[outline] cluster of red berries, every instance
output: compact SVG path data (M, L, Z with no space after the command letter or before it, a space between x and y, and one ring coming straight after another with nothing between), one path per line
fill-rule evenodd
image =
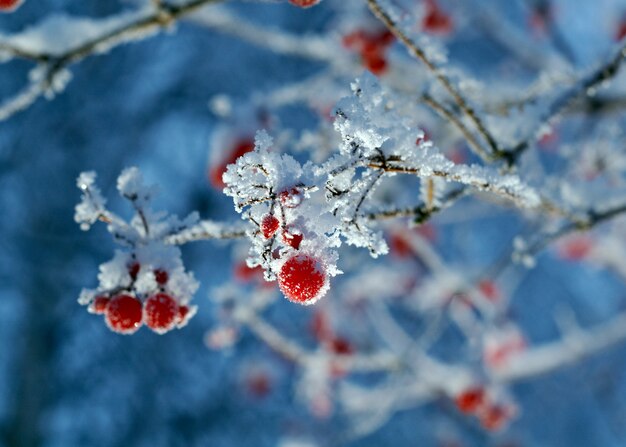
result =
M327 275L322 263L311 254L303 253L297 253L288 258L282 265L277 275L279 287L285 296L291 301L303 304L311 304L319 298L328 281ZM264 239L270 239L275 237L279 230L283 244L298 251L304 238L303 233L295 227L282 223L274 213L264 215L260 224L260 232ZM297 208L303 201L303 191L298 187L291 187L278 194L277 198L283 210ZM276 257L280 256L276 250L272 256Z
M159 291L149 297L143 302L131 293L131 291L109 295L105 294L96 296L89 306L89 311L96 314L103 314L107 325L112 331L122 334L131 334L135 332L144 324L158 334L163 334L176 327L183 327L191 316L189 307L185 305L180 305L173 296L163 291ZM168 283L169 275L165 270L155 270L154 275L159 286L163 287ZM129 274L134 282L140 269L139 263L134 263L129 266Z
M8 13L16 10L22 4L23 0L0 0L0 12Z
M374 32L370 32L360 29L344 36L342 43L345 47L360 54L363 66L376 75L384 74L388 68L388 62L385 54L388 47L394 42L394 35L388 30L383 30Z
M210 168L208 174L209 180L214 187L221 190L225 187L222 177L225 172L226 172L228 165L235 163L237 159L245 154L254 150L254 140L251 138L240 138L234 142L227 152L227 157L218 164Z
M497 431L502 429L515 415L515 409L512 405L508 405L491 401L485 389L481 386L475 386L462 391L455 399L455 403L458 409L464 414L476 416L484 429L491 431Z
M289 3L295 6L301 7L302 8L306 8L311 7L319 3L320 0L289 0Z

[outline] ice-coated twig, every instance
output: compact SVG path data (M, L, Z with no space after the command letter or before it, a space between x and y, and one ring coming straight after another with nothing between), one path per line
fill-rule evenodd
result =
M472 122L489 147L492 156L498 156L502 151L494 137L487 128L473 107L464 97L458 88L453 83L445 73L428 55L419 45L410 38L408 33L404 31L399 23L394 17L395 13L389 3L385 0L366 0L370 9L393 34L409 49L410 53L424 64L442 86L451 96L456 104L460 109ZM484 153L482 150L479 155Z
M238 239L246 237L246 231L248 227L239 222L229 223L223 223L207 220L203 220L190 227L181 229L172 234L166 236L165 241L170 244L181 245L189 242L206 240L221 239Z
M36 62L40 65L45 75L32 80L24 90L0 106L0 120L4 120L34 103L38 98L54 87L55 80L71 65L93 55L101 53L123 44L136 40L140 40L171 26L178 20L190 15L205 6L223 0L191 0L184 3L170 4L162 2L155 3L154 7L144 11L140 11L128 20L121 20L121 24L96 36L60 52L49 50L30 49L14 43L8 37L0 38L0 51L9 56Z
M559 93L550 103L545 111L537 121L539 126L543 126L561 113L578 98L584 95L589 96L593 96L597 88L617 75L626 56L626 39L623 39L617 48L605 62L598 64L597 68L584 75L573 84ZM512 165L527 148L535 141L537 131L535 134L517 143L510 151L506 151L504 156Z

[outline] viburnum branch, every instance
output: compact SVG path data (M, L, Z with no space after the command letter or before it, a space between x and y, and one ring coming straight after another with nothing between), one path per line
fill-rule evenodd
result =
M494 159L492 155L485 151L481 144L462 121L450 110L442 104L434 99L430 94L423 94L421 100L443 118L447 120L459 129L459 130L463 135L468 143L473 149L476 154L480 156L483 160L488 161Z
M67 67L97 53L120 45L134 39L139 39L151 33L172 25L175 21L185 17L210 4L219 2L224 0L193 0L182 4L169 4L161 2L152 11L114 29L71 48L61 53L32 51L7 42L0 41L0 50L14 57L40 63L45 73L40 79L32 82L30 86L0 107L0 120L4 120L33 104L37 99L51 90L53 82Z
M584 95L593 96L594 90L601 84L610 80L616 76L626 56L626 40L622 41L617 49L605 63L601 64L595 69L581 78L579 80L556 96L538 122L542 125L552 120L564 110L578 98ZM529 148L531 144L537 137L533 135L516 144L510 151L505 152L504 156L508 160L510 165L514 163L525 150Z
M411 54L422 62L429 70L443 87L451 96L460 109L472 122L475 125L476 129L488 145L493 156L499 156L502 151L493 135L489 131L474 109L436 63L431 60L423 49L406 34L394 20L389 12L381 5L379 0L366 0L370 9L374 14L409 50Z

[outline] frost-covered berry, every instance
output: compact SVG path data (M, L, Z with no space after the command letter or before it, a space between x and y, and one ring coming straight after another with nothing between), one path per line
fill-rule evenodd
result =
M300 233L292 229L286 229L282 234L282 238L284 243L288 245L297 250L299 250L301 243L303 239L303 235Z
M455 399L455 403L457 407L461 412L466 413L471 413L475 412L484 404L485 400L485 390L481 387L472 387L461 392Z
M320 0L289 0L289 3L295 6L301 7L302 8L306 8L311 7L319 3Z
M91 313L100 314L104 314L107 306L110 300L108 296L99 295L94 298L88 309Z
M142 303L135 297L126 294L122 294L111 298L106 308L105 315L105 320L108 326L112 331L123 334L132 334L138 330L142 323Z
M187 325L190 319L194 316L197 311L197 306L180 305L178 308L178 312L176 320L176 327L180 329L181 328Z
M166 293L159 293L148 298L144 304L143 317L145 324L156 333L163 334L169 331L176 325L179 314L179 306L175 299Z
M268 214L263 217L261 224L261 231L266 240L270 238L275 234L278 229L280 225L279 221L274 215Z
M302 304L309 305L314 303L324 295L328 289L328 278L325 270L320 261L308 254L297 254L286 261L282 266L278 274L278 283L281 290L286 297L290 301Z
M15 10L22 4L23 0L0 0L0 12L6 12L4 13L12 12Z
M290 188L290 189L283 191L278 195L281 202L284 207L289 208L294 208L298 207L301 203L303 198L301 189L294 187Z
M160 285L164 285L168 282L169 278L168 272L164 270L160 269L154 270L154 274L156 282Z

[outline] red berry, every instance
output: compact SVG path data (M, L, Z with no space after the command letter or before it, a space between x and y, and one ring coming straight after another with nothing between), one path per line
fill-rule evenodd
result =
M446 34L450 33L453 27L452 21L449 15L442 11L436 1L437 0L426 0L426 13L422 22L422 27L426 32L442 34Z
M132 263L128 265L128 272L132 280L135 281L139 272L141 265L137 262L132 262Z
M126 294L121 294L110 299L105 311L105 320L108 326L112 331L124 334L132 334L138 330L142 323L142 303L134 297Z
M300 245L303 239L303 235L293 230L285 230L282 235L284 243L288 245L297 250L299 250Z
M324 341L329 339L333 336L333 331L327 316L325 312L321 311L317 311L313 316L310 327L313 334L315 338L319 341Z
M264 397L270 393L271 389L271 383L270 379L266 373L262 372L256 372L250 374L246 381L247 388L250 393L254 396L260 398Z
M339 355L350 355L355 351L349 341L341 337L337 337L331 340L329 348L332 353Z
M464 391L457 396L455 400L456 405L459 410L464 413L471 413L475 412L484 404L485 400L485 390L481 387L473 387L475 388L470 388Z
M376 54L365 56L363 62L365 67L375 75L381 75L387 70L388 66L386 59L383 54L374 53Z
M301 204L302 200L302 192L298 187L293 187L280 193L279 194L279 198L283 206L287 208L296 208Z
M89 307L89 311L96 314L104 314L106 310L106 308L110 300L108 296L99 295L101 296L96 296L95 298Z
M259 281L263 279L263 270L261 266L250 267L244 262L240 262L235 265L234 273L234 277L239 281L243 283L247 283L255 280L259 280Z
M501 405L488 405L480 415L480 421L482 426L489 431L497 431L503 428L506 423L512 415L513 411L511 409Z
M176 327L181 328L187 325L188 321L194 316L197 310L196 306L182 305L178 307L178 313L176 319Z
M21 4L23 0L0 0L0 12L12 12L18 8Z
M311 256L306 254L297 254L286 261L282 266L278 274L278 283L281 290L288 300L294 302L307 305L312 304L324 295L328 287L328 279L325 270L319 261Z
M297 6L303 8L307 8L316 5L321 0L289 0L289 3L295 6Z
M558 253L560 257L567 260L576 261L583 259L589 255L593 247L593 241L588 235L581 235L568 238L558 249Z
M279 221L274 215L268 214L263 217L261 224L261 231L266 240L270 238L275 234L278 229L280 225Z
M483 280L479 282L478 287L482 294L489 300L493 302L498 302L501 298L501 294L499 289L497 285L493 281L487 280Z
M158 269L154 271L154 273L156 282L160 285L165 285L168 281L169 280L169 276L167 271L160 269Z
M228 156L219 164L211 168L209 172L209 180L214 187L218 189L223 189L225 185L222 178L223 174L226 172L228 165L235 163L237 159L245 154L254 150L254 140L248 138L244 138L236 141L234 146L228 151Z
M626 19L620 22L615 33L615 40L618 41L622 40L626 35Z
M164 293L159 293L148 298L145 303L144 308L143 317L145 324L155 332L163 334L172 329L176 324L179 313L179 308L175 299L169 295Z
M406 258L410 256L414 253L413 249L410 243L405 236L400 233L394 233L390 236L389 245L391 253L399 258Z

